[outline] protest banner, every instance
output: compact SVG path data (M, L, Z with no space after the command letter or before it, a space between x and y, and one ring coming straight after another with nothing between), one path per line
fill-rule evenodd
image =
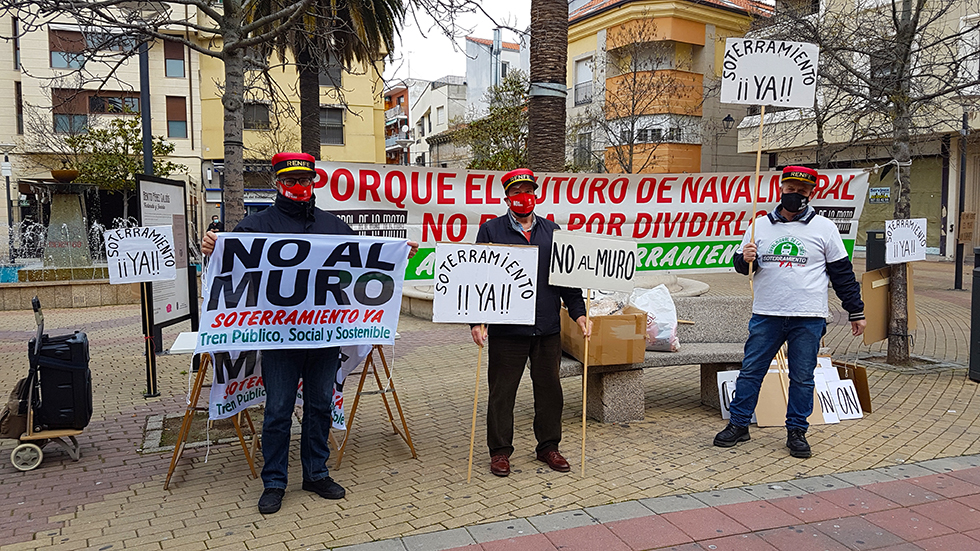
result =
M196 353L222 351L286 348L308 348L363 344L393 344L400 310L403 280L409 246L404 239L352 236L243 233L219 233L208 269Z
M727 38L724 58L720 101L724 103L812 108L816 90L819 47L815 44L777 40L769 40L746 38Z
M633 292L633 277L636 271L637 248L635 242L589 235L583 232L555 231L553 237L553 245L551 255L549 281L552 285L609 291Z
M924 217L916 219L885 220L886 264L895 264L915 261L926 260L926 235L927 221Z
M637 243L637 271L683 273L732 271L732 258L752 220L754 187L752 173L646 174L538 173L537 212L558 224L562 230L579 231L594 235L626 238ZM318 162L317 204L367 233L383 227L383 231L404 231L404 236L421 244L419 251L408 264L405 279L411 281L432 281L435 274L435 243L442 241L454 243L474 243L480 224L506 212L500 180L502 172L348 163ZM869 172L859 169L821 170L811 206L837 224L848 253L852 252L868 191ZM769 211L778 204L780 197L780 172L761 172L758 211Z
M533 325L535 321L535 302L538 262L538 247L528 246L439 243L435 249L435 286L433 300L433 323L502 323L524 325Z
M152 281L174 280L177 276L173 231L171 226L152 226L150 227L120 228L105 231L104 236L110 283L115 284Z

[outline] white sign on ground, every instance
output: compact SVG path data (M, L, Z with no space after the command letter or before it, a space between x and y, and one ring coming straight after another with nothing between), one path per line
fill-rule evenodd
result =
M176 260L172 226L153 226L149 227L121 228L105 231L104 236L110 283L115 284L138 282L174 280L177 276Z
M551 253L549 281L551 285L610 291L633 292L633 280L636 270L637 247L635 242L596 236L581 232L563 231L559 230L554 232L553 245Z
M721 103L791 107L812 107L815 96L819 49L817 45L808 43L744 38L727 38L722 73Z
M924 260L926 256L926 233L927 221L924 217L915 219L909 219L889 220L885 221L886 264L894 264Z
M433 304L433 323L499 323L525 325L533 325L535 321L535 303L538 262L538 248L531 246L437 243L435 250L435 286Z
M726 371L721 371L717 373L717 378L719 393L719 400L721 413L724 420L730 420L730 406L731 402L734 398L736 386L736 381L739 374L739 370L730 370ZM756 417L754 413L749 423L756 423Z

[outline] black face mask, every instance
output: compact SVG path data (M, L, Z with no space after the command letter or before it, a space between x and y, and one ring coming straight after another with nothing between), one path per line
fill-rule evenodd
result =
M781 207L787 211L793 213L798 213L807 207L808 203L808 197L798 193L788 193L786 194L782 194L781 199Z

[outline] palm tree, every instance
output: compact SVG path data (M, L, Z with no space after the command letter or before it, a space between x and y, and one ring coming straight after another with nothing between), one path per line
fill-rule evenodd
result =
M568 20L568 5L566 0L531 0L531 10L530 74L531 90L528 112L529 122L528 145L528 157L531 170L538 171L559 172L563 170L565 163L566 120L565 103ZM545 85L545 92L557 95L534 95L541 90L541 84Z
M316 159L320 159L320 88L319 79L321 71L333 63L346 68L358 61L372 68L374 62L393 50L395 38L404 19L405 8L402 0L315 0L309 7L303 17L295 22L287 33L282 34L277 41L261 53L267 56L274 50L283 58L286 49L291 50L295 56L299 77L301 144L303 152L313 155ZM256 9L259 14L276 12L281 0L257 0Z

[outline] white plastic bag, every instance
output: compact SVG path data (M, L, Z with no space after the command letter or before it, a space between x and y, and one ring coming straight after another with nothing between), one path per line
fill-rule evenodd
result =
M676 310L668 289L662 284L652 289L635 288L630 298L630 304L647 312L646 350L675 352L679 351L680 344L677 335L677 317Z

